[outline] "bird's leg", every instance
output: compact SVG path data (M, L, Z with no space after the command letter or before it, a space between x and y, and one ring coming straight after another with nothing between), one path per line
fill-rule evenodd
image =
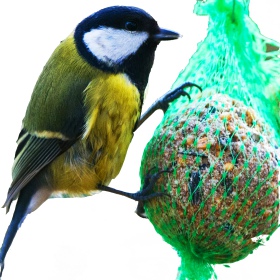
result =
M189 93L188 93L183 89L190 87L196 87L201 91L202 91L201 87L193 83L187 82L181 85L175 89L168 92L154 102L148 109L140 118L137 123L134 130L137 130L147 118L148 119L156 110L161 109L165 113L168 108L169 104L169 103L173 101L181 96L186 96L190 99L191 99Z
M145 178L144 185L141 191L139 191L135 193L131 193L122 191L106 186L102 185L98 185L98 189L100 190L109 192L127 197L136 201L144 201L157 197L162 196L168 194L161 192L153 192L153 188L156 182L160 177L162 173L167 172L172 172L168 169L164 170L162 170L156 173L151 175L150 172Z

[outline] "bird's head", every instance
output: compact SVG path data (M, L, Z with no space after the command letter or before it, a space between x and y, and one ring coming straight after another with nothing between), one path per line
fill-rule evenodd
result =
M77 48L81 56L90 64L104 71L115 73L123 72L133 76L131 72L141 70L149 73L153 63L155 50L160 41L167 40L171 40L179 38L179 34L159 27L155 19L143 10L135 7L119 6L113 6L101 10L93 14L85 19L76 27L74 35ZM139 65L143 65L142 69Z

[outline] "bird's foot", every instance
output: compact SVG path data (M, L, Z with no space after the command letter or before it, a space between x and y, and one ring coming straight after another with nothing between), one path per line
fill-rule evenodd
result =
M154 102L148 109L140 118L137 123L134 130L136 131L156 110L160 109L165 113L169 107L169 103L173 101L181 96L188 96L189 99L191 99L189 93L188 93L183 89L190 87L195 87L202 91L201 87L193 83L189 82L186 82L181 85L175 89L169 91L161 97Z
M191 98L188 92L185 91L185 88L194 87L198 88L201 92L202 90L203 89L199 86L193 83L189 82L186 82L181 85L173 90L172 90L168 92L159 99L157 101L159 104L159 109L164 110L162 111L166 112L169 106L169 104L181 96L187 96L191 101Z
M148 174L149 175L146 175L142 192L149 193L151 192L155 184L160 177L162 173L168 172L172 172L172 168L171 170L169 169L162 170L154 174L149 173L154 169L151 169ZM146 200L142 200L140 201L139 201L135 212L139 217L143 218L147 218L144 207L144 201ZM165 196L163 195L169 196L169 194L162 192L151 193L153 194L158 194L155 196Z

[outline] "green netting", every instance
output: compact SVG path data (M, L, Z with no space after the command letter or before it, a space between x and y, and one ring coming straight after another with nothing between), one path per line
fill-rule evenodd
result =
M271 236L278 226L279 204L278 187L279 163L278 159L279 127L280 64L278 43L261 35L256 25L248 16L249 1L235 0L208 0L196 2L195 13L209 15L208 34L188 63L187 67L179 74L173 88L187 81L200 85L203 89L202 94L195 89L191 91L191 103L184 96L172 103L150 141L147 145L143 155L140 173L143 186L145 177L151 172L167 170L155 184L154 191L167 192L170 196L159 197L145 202L146 214L158 233L172 246L176 249L182 260L177 279L204 280L217 278L211 265L235 262L244 258ZM267 53L267 45L276 51Z
M209 15L208 34L204 41L199 44L196 52L190 60L187 66L180 74L173 86L173 88L181 84L186 81L191 81L196 83L205 89L210 87L214 91L229 95L235 99L243 101L245 105L253 107L261 117L265 117L267 123L278 132L278 142L279 140L279 120L280 116L279 109L279 97L280 93L279 88L280 83L279 50L280 44L262 35L257 26L251 19L248 14L249 0L205 0L196 2L195 13L199 15ZM269 46L276 46L277 51L267 53L266 51ZM195 98L194 94L191 98Z

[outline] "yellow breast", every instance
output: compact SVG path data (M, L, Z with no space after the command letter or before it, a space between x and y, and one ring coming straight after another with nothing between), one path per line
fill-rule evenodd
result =
M51 166L54 180L54 187L56 191L71 196L90 195L96 188L98 184L108 185L112 179L118 175L123 164L127 151L129 145L133 136L133 128L140 115L140 95L137 89L129 80L125 74L119 74L115 75L103 73L96 79L92 80L84 92L85 104L87 111L85 131L81 139L66 152L56 159Z

